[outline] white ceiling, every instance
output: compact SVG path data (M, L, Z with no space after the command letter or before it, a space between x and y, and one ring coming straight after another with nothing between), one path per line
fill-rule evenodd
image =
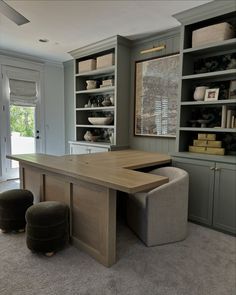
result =
M172 17L173 14L201 5L211 1L125 1L121 0L111 1L78 1L64 0L59 1L55 0L29 0L25 1L17 0L6 0L4 1L26 17L31 22L21 26L18 26L0 13L0 49L14 51L46 59L57 61L65 61L71 59L71 56L66 52L75 49L117 34L128 37L132 39L136 39L145 34L158 32L172 28L179 25L178 21ZM40 43L37 39L44 38L51 40L47 43Z

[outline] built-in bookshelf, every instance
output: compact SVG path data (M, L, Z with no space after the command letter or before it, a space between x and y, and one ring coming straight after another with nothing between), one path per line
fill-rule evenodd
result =
M182 65L182 70L179 109L179 122L177 152L188 152L190 147L197 138L199 133L208 133L215 134L217 140L222 141L222 145L225 150L225 155L232 155L236 154L236 96L230 92L236 83L236 67L236 40L235 36L231 39L211 43L196 47L192 47L192 35L194 30L216 24L226 22L233 26L236 33L236 12L231 12L227 14L194 23L187 24L182 27L182 43L181 47ZM219 93L217 99L211 100L204 99L200 101L194 100L194 90L200 86L205 86L209 89L219 89Z
M74 59L75 99L75 135L74 140L70 142L71 147L71 151L78 153L91 152L105 151L128 146L128 134L129 104L130 69L129 65L130 55L130 47L129 40L120 36L116 36L70 52ZM98 67L98 60L107 56L111 59L111 63L107 65L102 65L102 67ZM81 70L81 65L85 62L91 62L95 61L96 65L88 70ZM96 119L106 118L111 119L100 123L91 122L91 118ZM89 88L89 80L96 84ZM84 134L89 134L91 138L87 137Z

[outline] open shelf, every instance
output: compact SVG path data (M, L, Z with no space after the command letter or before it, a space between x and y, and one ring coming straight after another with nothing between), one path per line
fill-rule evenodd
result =
M109 106L105 107L90 107L86 108L84 107L80 108L76 108L77 111L104 111L108 110L112 111L116 108L113 106Z
M114 129L114 125L91 125L85 124L87 125L83 124L79 124L75 126L78 127L87 128L91 128L95 129L97 128L110 129Z
M207 54L212 53L216 51L220 51L224 50L225 51L234 50L236 46L236 38L231 38L233 39L225 40L220 42L216 42L208 44L208 45L191 48L185 49L183 50L183 54L188 54L190 53L194 55L203 54Z
M198 74L188 75L182 76L182 80L186 80L193 79L197 80L198 79L212 78L221 77L221 76L223 77L236 75L236 69L229 69L231 70L226 70L211 72L204 73Z
M76 91L76 94L86 94L99 93L110 92L115 90L115 86L108 86L110 87L94 88L96 89L84 90Z
M218 132L226 132L231 133L236 132L236 128L219 128L221 127L217 128L204 128L198 127L200 128L192 127L180 127L179 130L182 131L189 131L193 132L191 131L204 132L212 132L210 133L215 132L213 133Z
M220 105L227 104L231 105L232 104L236 104L236 99L227 99L225 100L208 101L182 101L181 104L183 106L189 106L200 105L204 106L209 105Z
M115 65L112 65L114 66L104 68L98 69L91 71L84 72L74 75L77 77L83 77L92 76L105 74L109 74L114 73L115 69Z

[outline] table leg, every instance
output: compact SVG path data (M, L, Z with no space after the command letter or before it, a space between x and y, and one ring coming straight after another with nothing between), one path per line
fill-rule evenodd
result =
M108 267L112 265L116 262L116 191L99 185L97 185L82 181L80 181L73 183L72 194L72 240L74 245L90 254L90 255L103 264Z

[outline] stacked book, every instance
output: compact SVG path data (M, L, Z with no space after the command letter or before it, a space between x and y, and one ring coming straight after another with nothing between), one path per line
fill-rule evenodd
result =
M236 114L235 110L229 109L228 110L226 105L223 105L222 108L221 124L221 128L236 128Z
M201 133L199 134L198 135L198 139L197 139L193 141L193 146L189 146L189 152L200 153L210 154L219 155L223 155L225 154L225 150L226 149L222 148L222 141L217 141L216 138L216 134L205 134Z

